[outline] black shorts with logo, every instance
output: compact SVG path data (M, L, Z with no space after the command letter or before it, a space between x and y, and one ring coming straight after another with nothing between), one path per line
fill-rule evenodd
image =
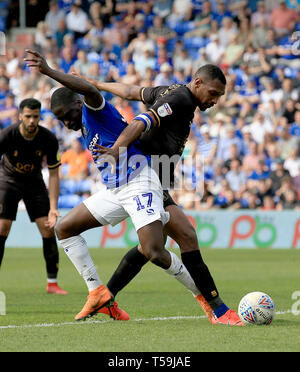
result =
M38 218L48 216L50 205L48 192L42 179L36 178L24 181L23 180L19 180L13 177L5 176L0 171L0 219L6 219L14 221L16 218L19 201L23 199L31 222L33 222Z
M168 190L164 190L163 193L163 199L164 205L164 209L169 206L172 205L177 205L170 195Z

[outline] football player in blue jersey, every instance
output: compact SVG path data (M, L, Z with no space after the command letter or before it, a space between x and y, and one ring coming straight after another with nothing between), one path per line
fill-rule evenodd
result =
M216 104L225 91L226 81L225 76L218 66L208 64L202 66L196 71L189 84L176 84L168 86L143 87L120 83L98 82L88 79L96 88L119 96L123 99L141 101L146 105L148 112L152 112L160 125L141 135L138 128L127 127L124 131L129 133L122 133L122 138L139 138L144 153L161 157L173 158L174 155L181 156L187 139L190 133L190 129L196 107L203 111ZM234 309L229 309L223 301L220 296L209 269L203 259L199 247L196 231L180 207L176 204L167 190L172 187L171 181L168 186L164 184L164 173L158 171L164 190L164 209L170 213L170 219L163 231L177 242L180 248L182 261L192 277L199 291L196 297L212 324L243 325ZM147 261L136 246L126 253L107 285L111 292L116 296L138 273ZM94 150L102 155L110 153L113 157L117 156L116 146L112 149L98 148ZM174 167L169 170L170 174L174 171ZM116 142L120 146L120 141Z
M51 98L51 108L55 115L68 128L76 131L81 130L87 146L92 153L98 148L111 148L121 141L123 146L118 155L118 161L112 166L106 159L94 160L101 174L102 181L106 186L106 190L99 191L74 208L57 223L56 232L60 242L69 258L85 281L89 291L86 303L80 312L75 316L75 320L83 320L96 314L105 308L113 318L128 319L128 314L117 307L112 294L100 279L88 250L86 241L80 234L89 229L109 224L115 225L128 217L132 219L145 257L156 265L164 269L168 274L172 275L193 293L198 291L194 282L185 267L175 253L167 251L164 247L164 240L163 227L169 219L169 214L163 209L163 190L158 176L148 163L150 159L142 153L138 146L138 140L128 141L120 135L127 126L126 122L115 108L105 100L98 90L90 83L80 78L50 68L43 56L36 51L26 50L28 57L24 59L29 68L37 68L41 73L50 77L64 86L55 90ZM131 124L133 130L142 127L145 133L153 127L155 122L153 115L150 111L136 117Z

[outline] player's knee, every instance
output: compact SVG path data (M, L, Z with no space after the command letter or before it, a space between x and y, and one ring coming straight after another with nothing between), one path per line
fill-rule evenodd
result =
M164 247L157 243L153 242L149 242L149 243L144 245L142 249L143 249L143 253L145 257L149 260L154 263L159 262L162 255L162 250L163 252Z
M57 223L57 224L55 228L55 232L59 240L68 238L69 236L70 238L69 231L69 225L67 221L63 218Z

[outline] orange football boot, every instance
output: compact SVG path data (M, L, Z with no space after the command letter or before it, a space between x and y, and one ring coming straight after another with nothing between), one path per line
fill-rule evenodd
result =
M102 307L99 311L98 309L98 313L101 313L105 314L109 316L115 320L121 320L126 321L130 319L130 318L126 311L125 311L118 306L117 302L114 302L112 306L108 306Z
M213 321L211 322L214 324L222 324L232 326L243 326L245 325L241 320L237 313L234 310L230 309L225 313L225 314L220 317L214 317Z
M111 306L113 303L114 298L108 289L103 283L102 285L91 291L87 297L87 300L84 306L80 312L75 316L75 320L84 320L87 318L91 317L96 314L102 308L106 306Z
M47 293L51 294L55 294L64 295L68 294L68 292L60 288L57 283L47 283L47 285L46 289Z
M194 298L198 301L206 315L211 323L213 324L215 316L213 312L213 311L208 303L202 294L200 294Z

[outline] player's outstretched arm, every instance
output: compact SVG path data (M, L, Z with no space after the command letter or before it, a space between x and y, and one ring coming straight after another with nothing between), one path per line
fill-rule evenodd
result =
M97 89L90 83L84 79L59 71L52 69L47 63L44 57L39 53L35 51L26 49L28 57L23 60L27 63L28 67L37 67L42 74L46 75L60 83L75 92L84 96L85 101L89 106L97 108L97 107L101 106L103 99L101 95Z
M72 72L72 75L75 76L79 77L87 81L96 87L98 90L103 91L109 92L124 99L132 101L141 101L141 94L140 96L141 87L139 86L120 83L116 83L102 82L86 77L75 72Z

